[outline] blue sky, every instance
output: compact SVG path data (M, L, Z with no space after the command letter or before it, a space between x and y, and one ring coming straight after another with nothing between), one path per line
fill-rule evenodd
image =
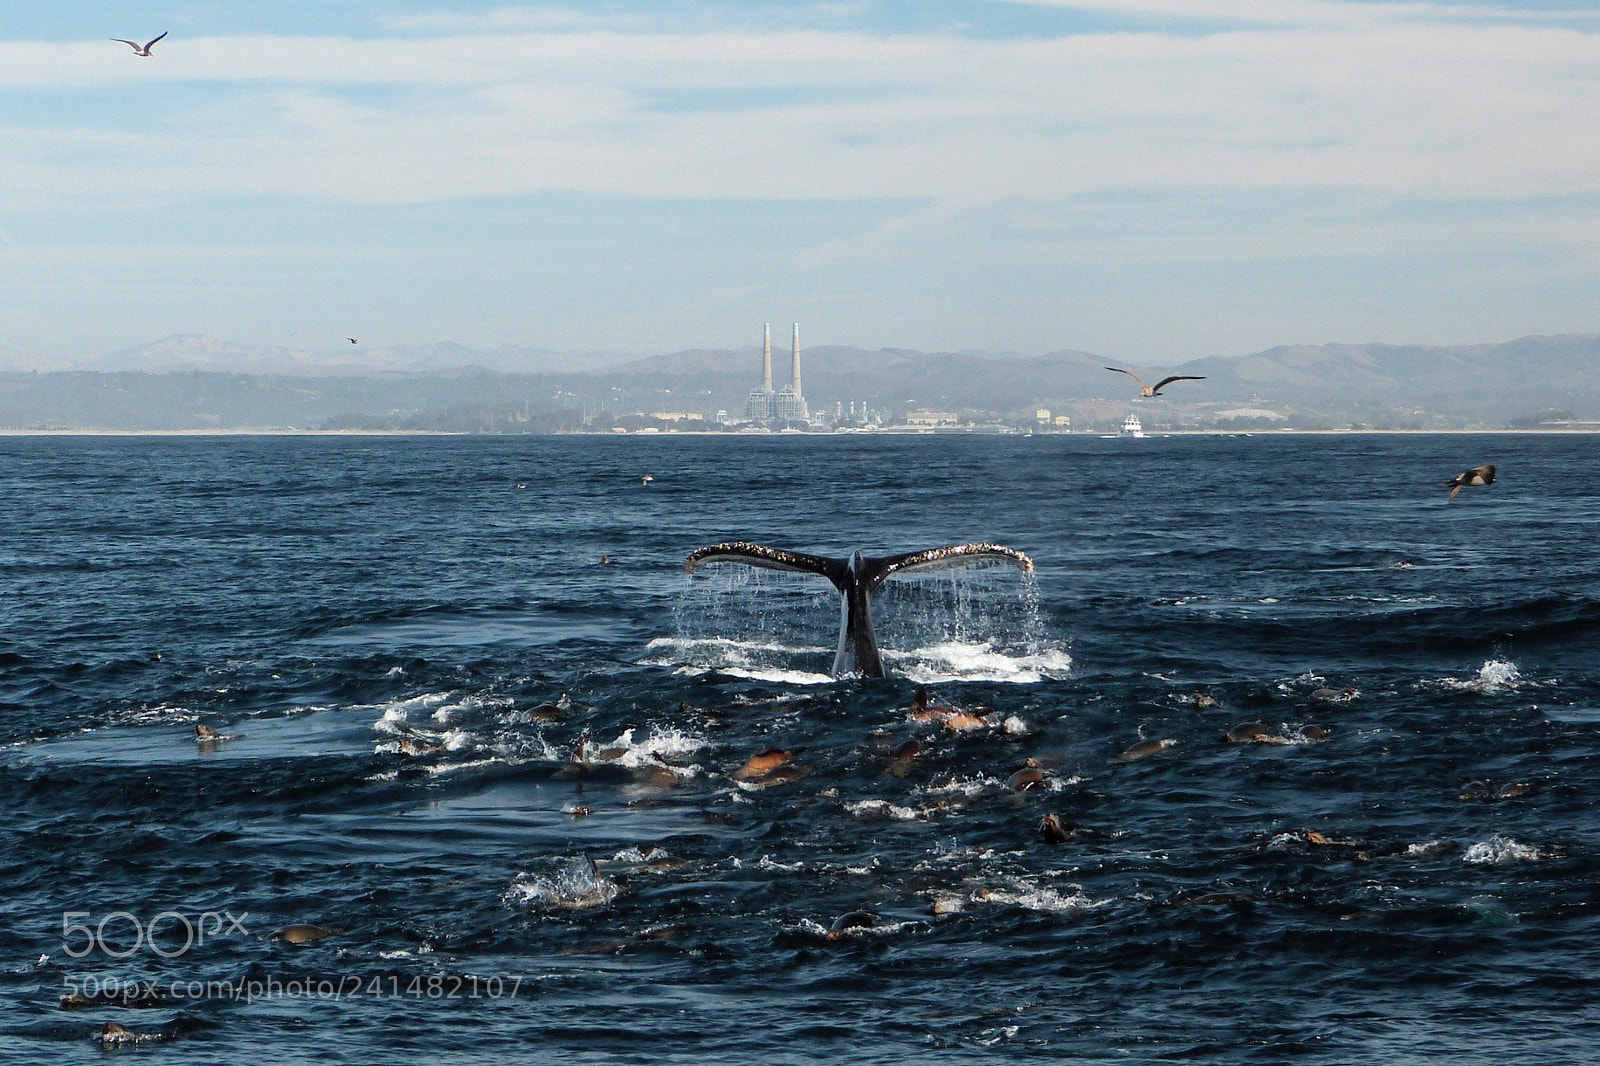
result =
M762 323L801 321L806 344L1035 352L1077 347L1150 367L1293 342L1468 343L1539 333L1600 332L1600 12L1590 0L1448 3L1329 0L994 0L580 3L98 2L51 5L0 2L0 364L62 365L181 332L318 350L354 335L373 345L452 341L643 353L758 343ZM107 38L148 39L165 30L149 59Z

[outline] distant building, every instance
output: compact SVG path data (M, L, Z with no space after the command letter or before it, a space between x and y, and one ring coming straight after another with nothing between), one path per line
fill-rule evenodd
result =
M770 332L770 323L764 328L764 346L763 383L761 388L752 390L747 398L745 416L750 421L808 421L809 409L802 393L798 323L794 323L792 339L792 367L790 384L774 393L772 386L772 362Z
M941 411L911 411L906 414L906 422L907 426L932 428L954 426L960 422L957 413Z
M745 416L748 421L770 421L774 416L774 396L772 386L772 364L770 330L770 323L764 325L764 346L763 383L761 387L750 392L746 402Z

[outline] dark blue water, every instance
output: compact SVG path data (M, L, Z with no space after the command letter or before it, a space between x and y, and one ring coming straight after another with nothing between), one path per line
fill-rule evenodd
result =
M1230 439L8 438L0 441L0 797L0 1040L9 1061L98 1061L107 1021L141 1036L134 1052L168 1062L584 1061L1055 1060L1361 1063L1591 1061L1600 1030L1600 845L1592 812L1600 777L1600 463L1592 437L1288 437ZM1032 554L1036 580L1002 569L891 582L880 604L889 681L829 680L835 599L812 579L725 566L685 578L687 552L729 538L839 555L992 539ZM1493 461L1501 480L1446 502L1446 478ZM968 717L943 720L909 710L918 683ZM268 936L297 922L335 933L298 946ZM766 748L790 753L774 773L741 769ZM1253 721L1266 743L1222 743L1226 731ZM1145 758L1117 759L1140 741L1173 741ZM1048 844L1039 823L1052 813L1070 838ZM197 723L230 739L197 743Z

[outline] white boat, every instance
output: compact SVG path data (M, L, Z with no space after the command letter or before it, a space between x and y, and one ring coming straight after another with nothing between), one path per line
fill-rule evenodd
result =
M1129 414L1123 422L1119 437L1143 438L1145 435L1142 429L1142 424L1136 415Z

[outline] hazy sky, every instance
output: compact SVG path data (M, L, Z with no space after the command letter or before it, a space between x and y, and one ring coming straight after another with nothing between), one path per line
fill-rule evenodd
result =
M1151 367L1289 342L1495 342L1528 333L1600 332L1600 15L1593 0L1428 3L1339 0L852 0L811 3L655 0L563 4L191 0L54 4L0 0L0 350L48 360L92 356L181 332L310 348L440 341L645 352L757 344L767 320L781 342L796 319L805 343L1036 352L1077 347ZM150 59L107 37L148 39L165 30Z

